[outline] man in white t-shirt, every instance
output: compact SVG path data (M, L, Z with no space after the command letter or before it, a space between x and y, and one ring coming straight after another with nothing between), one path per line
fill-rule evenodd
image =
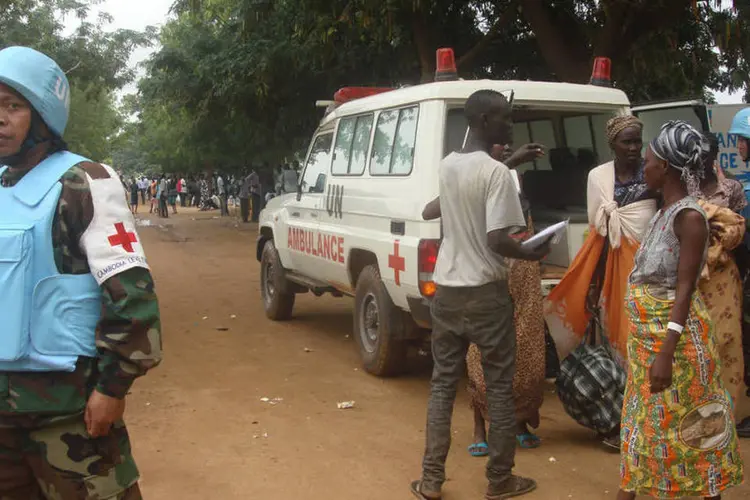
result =
M534 480L513 475L516 427L512 386L515 371L516 339L513 320L513 307L507 283L508 271L503 257L527 260L540 260L549 252L548 243L534 250L523 248L511 235L526 226L516 186L508 167L492 158L489 153L495 144L507 145L512 142L512 107L501 93L485 90L475 93L466 101L465 112L470 128L469 140L461 153L453 153L444 159L439 166L439 197L428 204L423 214L425 219L442 218L443 236L434 278L438 288L432 304L432 346L434 367L428 411L427 436L422 479L412 483L412 494L423 500L439 499L445 478L445 463L451 443L451 418L458 384L465 372L465 358L471 341L478 346L482 354L490 416L487 500L492 500L522 495L536 488ZM537 154L532 148L524 147L521 154Z

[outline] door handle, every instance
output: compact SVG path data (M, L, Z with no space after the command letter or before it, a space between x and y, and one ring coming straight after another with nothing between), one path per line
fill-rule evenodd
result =
M403 221L391 221L391 233L395 235L404 236L405 234L405 222Z
M313 212L309 215L313 218L317 218L318 216L318 214L314 212Z
M298 212L293 212L289 215L291 215L291 217L298 217L296 218L300 217L300 213Z

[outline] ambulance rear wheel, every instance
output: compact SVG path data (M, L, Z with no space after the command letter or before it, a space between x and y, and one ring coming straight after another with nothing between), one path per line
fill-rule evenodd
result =
M289 292L290 287L285 276L285 271L282 265L276 249L273 240L268 240L264 247L261 259L261 292L265 313L269 319L277 321L287 320L291 318L295 300L295 294Z
M364 268L358 277L355 295L354 334L365 369L370 374L383 377L397 375L405 370L408 346L403 340L406 325L404 312L394 305L382 281L377 266L371 265Z

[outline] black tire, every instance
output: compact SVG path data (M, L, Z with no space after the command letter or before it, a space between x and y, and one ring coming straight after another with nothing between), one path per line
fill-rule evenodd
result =
M354 325L354 334L365 370L372 375L384 377L397 375L405 371L408 346L402 339L407 323L406 313L394 305L381 279L377 266L369 265L363 269L357 280L355 296Z
M265 313L268 318L275 321L281 321L291 319L295 300L295 294L289 291L291 287L285 276L286 272L282 265L272 239L265 243L261 259L261 268L260 287Z

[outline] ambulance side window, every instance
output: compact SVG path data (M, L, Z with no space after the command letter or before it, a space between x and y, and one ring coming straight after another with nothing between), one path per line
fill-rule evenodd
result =
M383 175L394 175L405 176L410 174L413 166L414 154L419 111L418 105L406 108L383 111L379 115L373 143L370 166L370 174L374 176Z
M301 183L302 193L322 193L325 191L326 179L331 160L331 150L333 135L332 133L327 133L317 136L314 142L309 155Z
M339 123L335 144L332 167L332 175L360 175L364 173L369 146L373 122L373 114L355 117L342 118Z

